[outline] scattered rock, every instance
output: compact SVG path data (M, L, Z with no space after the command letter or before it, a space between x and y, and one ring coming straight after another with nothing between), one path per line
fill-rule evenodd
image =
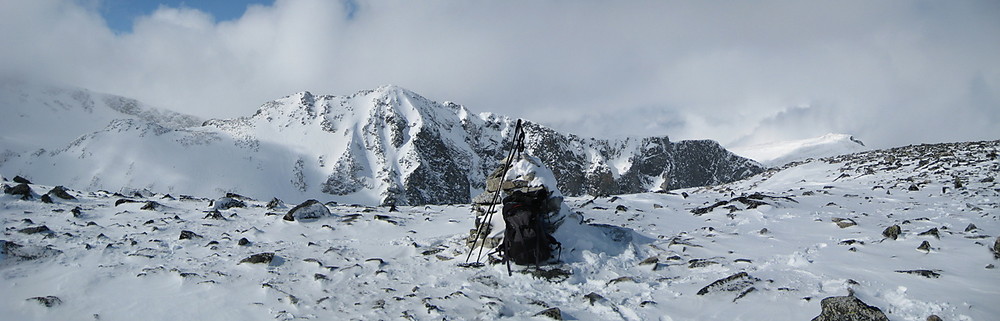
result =
M29 180L23 177L19 176L15 176L12 180L13 182L21 184L32 184Z
M658 263L659 262L659 258L655 256L651 257L650 257L640 262L639 265L654 265Z
M970 232L974 231L979 228L974 224L970 223L965 229L964 231L966 232Z
M821 302L821 311L820 315L812 319L812 321L887 321L889 320L880 309L866 304L859 299L853 296L825 297Z
M188 230L182 230L179 237L179 240L189 239L198 238L202 238L202 236Z
M898 225L892 225L884 230L881 234L887 238L890 238L894 240L896 240L901 233L901 227Z
M62 251L46 246L44 247L40 246L22 245L9 241L0 240L0 257L4 257L5 260L18 261L26 261L39 259L41 258L54 256L62 253Z
M940 239L940 234L938 229L936 228L932 228L924 232L919 233L918 235L923 236L931 235L938 239Z
M225 220L225 217L217 210L206 211L206 216L203 218L206 219Z
M766 228L762 228L758 233L761 235L765 235L770 233L770 231Z
M153 201L146 201L144 205L139 209L144 210L148 210L155 211L160 209L164 206L163 205L157 202Z
M926 321L943 321L939 316L935 315L932 314L926 318Z
M246 246L250 244L250 241L246 238L244 237L239 240L237 244L240 246Z
M124 198L123 198L116 201L115 204L116 207L122 204L131 203L139 203L140 201L133 200Z
M40 197L40 201L43 203L47 203L50 204L54 202L48 194L45 194Z
M705 259L691 259L693 260L689 260L689 268L699 268L719 264L719 263L711 260Z
M276 255L272 252L267 252L263 253L254 254L248 257L241 260L238 264L246 263L257 264L270 264Z
M75 200L76 198L68 193L66 188L63 186L57 186L53 188L46 194L57 196L56 197L67 200Z
M29 200L33 199L33 191L27 183L21 183L12 187L4 187L4 194L16 195L20 195L21 200Z
M601 295L594 292L591 292L584 296L584 298L588 300L589 303L592 307L596 302L600 302L606 299Z
M74 217L81 217L82 215L82 208L78 206L72 209L71 212L72 213Z
M704 295L713 292L724 291L729 292L744 291L748 288L752 287L754 283L760 281L760 279L751 276L745 272L740 272L715 281L699 290L696 295Z
M629 208L623 205L617 205L616 208L616 212L627 212Z
M838 225L838 227L842 228L846 228L848 227L857 225L857 223L853 220L849 218L832 218L832 221Z
M900 270L894 271L898 273L913 274L919 275L928 278L939 278L941 275L939 270L931 270L919 269L917 270Z
M209 205L213 210L226 210L232 208L246 208L246 203L238 199L239 195L229 193L227 197L223 197L212 201ZM238 196L236 197L229 197L231 196Z
M314 199L310 199L300 204L291 209L283 218L285 221L308 220L313 220L332 215L327 207L322 203Z
M918 246L918 248L916 249L923 251L928 252L931 250L931 246L929 242L925 240Z
M39 226L37 226L25 228L20 230L18 230L18 232L26 234L48 233L52 232L47 226L43 225Z
M910 191L919 191L920 189L916 184L912 184L908 189Z
M554 320L563 320L561 312L559 308L555 307L554 307L542 311L535 314L536 317L541 316L550 318Z
M1000 257L1000 236L998 236L995 241L993 247L993 251L996 256Z
M44 297L33 297L25 300L31 301L33 300L44 306L49 308L57 306L62 304L62 300L55 296L46 296Z
M285 205L283 201L275 197L266 205L267 209L273 210L278 208L282 208L286 206Z

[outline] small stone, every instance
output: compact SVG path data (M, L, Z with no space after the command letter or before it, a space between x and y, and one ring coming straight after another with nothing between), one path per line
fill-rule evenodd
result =
M758 233L761 235L765 235L770 233L770 231L766 228L762 228Z
M892 225L884 230L881 234L887 238L890 238L894 240L896 240L901 233L901 227L898 225Z
M921 269L917 270L900 270L894 271L898 273L910 274L914 274L922 276L928 278L938 278L942 275L939 273L937 273L941 270L928 270Z
M658 257L654 256L646 259L639 263L639 265L654 265L658 263L659 259Z
M241 246L246 246L250 244L250 242L246 237L242 238L238 241L238 245Z
M186 230L182 230L179 237L179 240L189 239L198 238L202 238L202 236L195 233L191 231Z
M52 232L47 226L43 225L40 226L30 227L19 230L20 233L28 234L45 233Z
M920 189L917 185L913 184L907 189L910 191L919 191Z
M932 228L924 232L919 233L918 235L922 236L926 236L928 235L933 236L938 239L940 239L940 234L938 229L936 228Z
M148 210L155 211L163 207L160 203L153 201L148 201L139 209L144 210Z
M971 232L979 228L974 224L970 223L965 229L964 231L967 232Z
M205 212L206 214L207 215L203 218L206 219L225 220L224 216L217 210L212 210Z
M931 246L929 242L925 240L918 246L918 248L916 249L923 251L929 252L931 250Z
M534 316L542 316L550 318L554 320L563 320L561 312L559 308L555 307L554 307L542 311L535 314Z
M939 316L935 315L932 314L926 318L926 321L943 321Z
M23 184L32 184L30 181L23 177L19 176L15 176L12 181L16 183Z
M847 218L833 218L832 221L836 223L840 228L846 228L848 227L857 225L857 224L854 220Z
M69 200L75 200L76 198L68 193L66 188L62 186L57 186L53 188L46 194L53 195L62 199Z
M617 205L616 208L616 212L624 212L628 211L628 207L627 207L623 205Z
M27 299L29 301L33 300L49 308L57 306L62 304L62 300L55 296L47 296L43 297L34 297Z
M43 203L48 203L50 204L54 202L48 194L45 194L40 197L40 201Z
M274 252L266 252L264 253L260 253L252 255L240 261L238 264L246 263L257 264L267 264L271 263L275 256Z

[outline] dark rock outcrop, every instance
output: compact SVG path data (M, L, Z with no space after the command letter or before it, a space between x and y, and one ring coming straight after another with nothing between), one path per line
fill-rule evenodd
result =
M902 231L900 226L898 225L892 225L884 230L881 234L887 238L890 238L894 240L896 240L901 233Z
M184 230L180 232L179 240L191 239L198 238L202 238L202 236L188 230Z
M57 306L62 304L62 300L55 296L46 296L44 297L33 297L25 300L31 301L35 301L44 306L49 308Z
M254 254L248 257L241 260L238 264L246 263L257 264L270 264L274 259L276 253L270 252L265 252L263 253Z
M761 280L751 276L745 272L740 272L715 281L699 290L696 295L703 295L714 292L744 292L753 287L753 284Z
M29 180L23 177L19 176L15 176L12 180L13 182L21 184L32 184Z
M27 183L21 183L12 187L4 187L4 193L11 195L20 196L20 200L30 200L34 198L34 193L30 187Z
M226 196L212 201L209 205L213 210L226 210L232 208L246 208L246 203L235 197L230 197ZM237 194L233 196L238 196Z
M890 321L879 308L867 304L853 296L825 297L821 302L821 311L820 315L812 319L812 321Z
M66 200L75 200L76 198L68 193L66 188L62 186L57 186L53 188L47 193L49 195L53 195L59 198Z

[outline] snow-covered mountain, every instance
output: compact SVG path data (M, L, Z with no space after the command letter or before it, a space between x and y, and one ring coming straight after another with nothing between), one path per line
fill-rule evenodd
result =
M469 205L372 207L337 204L312 204L325 215L312 221L283 220L290 207L242 198L173 197L164 194L118 195L102 191L62 190L49 185L15 183L15 176L4 171L0 203L0 315L10 320L299 320L527 320L854 320L844 313L863 311L884 317L869 320L995 320L999 314L1000 254L1000 141L909 146L792 163L740 181L715 186L607 197L568 197L564 203L590 227L607 231L602 240L585 239L572 234L559 234L562 244L581 243L561 253L559 265L515 266L511 277L503 264L465 265L467 238L476 218Z
M9 159L0 169L43 182L56 182L78 188L115 190L142 189L172 193L211 195L231 192L263 199L275 197L294 201L315 198L362 204L444 204L465 203L484 189L485 177L498 167L516 120L488 113L473 115L467 108L450 102L438 103L397 86L385 86L347 96L315 95L306 91L263 104L253 116L209 121L198 127L175 126L140 118L116 119L104 128L82 136L63 148ZM561 190L567 195L632 193L725 183L762 171L760 164L736 156L712 141L671 142L667 137L635 138L620 140L590 139L559 133L540 125L526 121L526 150L550 165L559 180Z
M118 96L91 92L85 89L60 87L11 78L0 78L0 166L7 159L26 152L40 153L61 148L81 135L100 130L116 119L136 119L170 128L181 128L199 126L203 122L199 118L149 106L134 99Z
M842 134L827 134L819 137L799 140L742 146L731 147L731 151L738 155L755 160L769 167L780 166L790 162L812 158L819 158L854 153L868 150L863 142L850 135Z

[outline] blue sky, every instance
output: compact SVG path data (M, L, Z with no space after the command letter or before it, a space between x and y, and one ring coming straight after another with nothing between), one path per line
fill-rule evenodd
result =
M275 0L194 0L190 1L178 0L157 1L147 0L101 0L99 4L99 11L107 22L109 28L119 33L132 31L133 22L137 17L149 15L161 6L176 8L182 7L196 9L210 14L214 17L216 22L234 20L242 16L249 5L272 5Z

